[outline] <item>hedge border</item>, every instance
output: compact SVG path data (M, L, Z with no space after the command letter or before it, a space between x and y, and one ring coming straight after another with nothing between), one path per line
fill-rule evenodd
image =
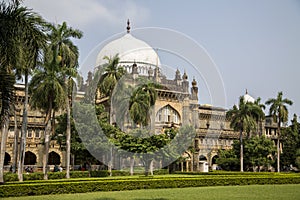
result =
M43 195L56 194L79 193L102 191L117 191L128 190L147 189L170 188L196 187L211 186L241 185L251 185L255 184L259 185L268 184L300 184L300 176L296 177L252 177L248 176L242 177L232 177L209 177L205 178L181 177L155 178L155 177L147 179L128 179L122 180L110 179L95 181L87 181L81 182L77 181L71 182L38 183L26 184L12 184L0 186L0 197L15 197L20 196Z

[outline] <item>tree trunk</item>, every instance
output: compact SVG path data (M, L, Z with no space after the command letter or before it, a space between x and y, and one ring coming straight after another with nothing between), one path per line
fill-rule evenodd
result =
M8 133L9 123L9 117L10 116L6 115L4 117L3 115L4 121L3 126L1 128L1 134L0 132L1 139L0 156L0 184L3 184L4 182L4 163L6 148L7 137Z
M277 172L280 172L280 119L279 117L278 127L277 142Z
M25 75L25 98L23 110L22 126L21 133L20 151L18 165L18 178L21 183L23 180L23 169L25 157L26 140L27 128L27 115L28 97L28 73L26 70Z
M155 161L151 160L149 168L150 174L152 177L153 175L153 162Z
M110 159L108 165L108 171L110 176L112 176L112 170L113 166L112 168L113 164L113 147L110 147L110 156L109 154Z
M16 173L17 165L18 149L18 145L19 133L17 121L16 108L14 110L14 140L13 149L14 147L13 152L13 161L12 172L15 173Z
M70 107L68 94L66 91L66 103L67 119L66 137L66 178L69 179L70 177L70 162L71 146L71 128L70 117L71 119Z
M280 136L281 120L281 114L278 110L277 127L277 172L280 172Z
M144 161L145 167L145 176L148 176L149 175L149 171L152 160L153 159L145 159L145 163Z
M242 130L240 130L240 171L243 172L243 137Z
M46 124L45 131L44 130L45 139L44 144L43 161L43 168L44 180L47 180L48 178L48 161L49 149L50 139L51 125L52 107L52 101L50 101L49 104L50 104L48 112L45 120Z
M134 157L130 157L130 174L131 176L134 175Z

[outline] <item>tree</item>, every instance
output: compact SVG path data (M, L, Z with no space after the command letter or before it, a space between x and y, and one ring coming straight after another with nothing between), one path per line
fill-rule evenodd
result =
M25 24L22 27L22 31L24 35L24 41L25 42L21 43L23 50L23 61L22 65L16 68L16 72L18 76L24 75L25 94L25 98L23 108L23 114L21 134L20 153L19 155L18 172L19 181L23 181L23 175L22 175L25 156L26 136L27 130L27 126L28 92L28 79L32 69L34 69L40 60L41 51L44 47L46 43L46 37L43 31L45 25L46 25L42 18L36 14L32 14L28 13L25 18L23 23Z
M35 71L29 85L29 92L31 96L30 103L32 109L38 109L45 113L46 113L45 122L46 125L44 133L44 146L43 163L43 167L44 179L48 179L48 171L47 167L48 161L49 147L51 127L51 118L53 111L63 108L65 104L65 87L64 76L61 72L59 64L57 61L56 57L53 56L53 52L48 48L45 55L43 65Z
M77 102L75 101L73 105L73 112L74 119L76 123L76 131L78 132L80 139L85 146L85 147L96 159L105 161L107 157L109 159L108 152L112 149L108 138L115 134L118 130L116 127L106 122L105 123L106 114L102 113L99 116L99 112L103 111L103 107L97 105L95 110L95 105L88 104L84 102ZM90 114L95 112L96 116Z
M119 59L118 54L113 57L112 58L107 56L106 55L103 59L107 60L107 62L104 66L104 70L103 74L100 68L97 73L101 73L100 79L98 85L98 87L100 90L101 95L103 95L109 98L108 101L108 105L109 119L109 123L113 123L112 119L113 115L112 110L113 112L112 104L110 103L111 101L113 91L118 82L126 72L124 68L119 66L118 67L119 61ZM109 167L110 175L111 173L113 160L112 159L112 148L111 150L111 158Z
M299 170L300 168L300 147L298 150L297 148L296 154L296 158L295 163Z
M65 87L65 97L67 117L66 142L66 178L70 178L70 152L71 146L70 142L71 138L71 125L70 118L71 120L70 106L72 94L72 90L75 83L72 78L75 78L78 74L77 75L78 60L79 54L78 49L69 38L81 38L83 33L79 30L76 30L71 27L66 26L68 25L64 21L62 25L50 25L50 33L49 37L51 42L51 47L54 54L53 56L58 60L59 64L64 75Z
M4 182L3 176L4 162L5 157L6 143L9 125L9 118L11 105L10 104L14 101L13 97L14 85L15 81L14 76L11 72L0 65L0 98L1 102L0 103L1 113L0 118L1 128L0 132L1 144L0 161L0 184Z
M277 172L280 172L280 141L281 133L280 135L281 129L281 123L284 123L288 121L288 112L287 105L292 105L293 103L292 101L286 98L283 99L283 93L281 92L279 92L276 98L272 98L268 99L265 103L266 105L270 105L269 111L270 115L272 115L274 120L277 124Z
M104 73L101 75L98 86L100 90L101 94L105 95L106 96L111 97L113 91L118 82L122 77L122 76L126 74L125 68L118 66L119 62L119 59L118 54L113 57L112 58L107 56L106 55L103 59L107 61L107 62L104 66Z
M6 28L1 28L0 34L1 36L0 47L1 61L0 65L2 69L1 72L5 76L9 74L11 78L14 76L20 78L21 74L25 76L25 98L23 116L23 121L22 132L23 132L20 156L21 159L25 153L23 150L26 137L27 123L27 112L28 90L28 77L30 70L35 66L40 54L40 50L46 42L46 38L43 31L45 23L41 17L27 8L19 6L20 1L12 1L11 3L5 4L3 1L0 5L0 26ZM4 143L6 142L7 131L5 131L2 136L3 136L1 141ZM22 182L22 166L19 166L19 178ZM8 116L3 116L3 124L7 123L6 118ZM11 85L7 85L7 89L12 88ZM12 99L10 95L6 98ZM0 166L2 159L0 155ZM6 83L13 83L12 80Z
M242 173L243 169L243 133L244 131L248 133L249 133L256 130L256 116L260 116L262 111L260 107L250 102L245 102L244 98L240 96L239 105L239 106L234 105L232 109L231 109L226 113L226 117L230 120L231 120L230 125L230 127L234 129L235 131L239 131L240 145L240 170Z
M238 171L240 167L239 159L238 157L239 153L235 151L235 150L233 147L232 149L226 150L221 150L221 148L218 152L218 157L216 162L223 170L232 171Z
M145 175L148 176L149 174L149 170L151 162L152 162L157 155L155 155L156 151L157 151L162 148L166 145L171 141L167 134L162 134L154 135L150 134L149 130L145 129L139 129L141 128L137 129L133 129L130 133L125 133L120 131L114 132L118 134L116 135L111 136L112 140L116 146L120 147L120 149L126 151L128 156L128 152L136 155L140 157L144 165L145 171Z
M260 137L262 134L262 129L263 127L262 123L264 118L265 118L265 116L264 112L259 112L257 116L254 117L256 117L257 125L257 132ZM259 97L255 100L254 104L255 104L261 108L261 111L265 109L265 105L261 103L261 98Z
M19 49L17 48L17 44L12 34L16 31L13 25L17 24L13 17L20 15L17 11L17 6L13 4L6 5L3 1L0 5L0 26L5 28L0 28L0 79L0 109L1 107L0 123L1 127L0 132L1 142L0 147L0 184L3 184L4 181L3 176L5 154L7 137L9 125L9 117L11 109L11 104L14 103L14 91L15 75L13 71L13 66L16 66L17 62L20 62L18 55L19 55Z
M114 110L111 106L112 94L119 80L126 74L126 70L122 67L118 66L119 62L119 59L118 54L113 57L112 58L107 56L103 57L107 62L103 67L98 70L98 73L101 73L100 78L98 83L98 87L100 91L100 94L105 96L108 97L108 105L109 109L108 111L110 115L109 122L112 123L112 115L113 115L112 111ZM98 81L97 78L96 81Z
M73 160L73 167L75 163L79 164L90 163L98 163L98 162L89 152L86 148L81 139L75 127L75 123L73 118L71 115L71 140L70 145L71 143L71 147L70 149ZM66 138L67 120L66 113L56 117L56 119L58 122L56 127L55 128L55 133L52 138L57 141L57 142L60 146L61 150L65 151L66 147Z
M134 90L130 98L129 103L129 113L131 118L135 124L140 125L147 126L150 120L150 116L149 112L152 106L154 106L157 98L157 94L156 90L159 86L156 84L149 82L150 83L145 83L140 85L137 89Z
M249 139L245 140L245 156L247 160L252 167L253 171L254 171L257 166L257 168L260 173L261 167L265 167L263 168L266 169L272 164L272 157L274 154L275 150L273 142L269 139L264 136L256 136Z
M296 166L297 152L297 151L300 147L300 125L298 121L297 120L297 116L295 113L291 121L291 125L288 127L282 130L281 134L282 148L283 154L282 152L281 159L281 167L283 167L283 169L288 169L291 165Z

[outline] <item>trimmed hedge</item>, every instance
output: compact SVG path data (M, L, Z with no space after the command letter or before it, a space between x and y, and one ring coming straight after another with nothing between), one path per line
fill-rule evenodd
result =
M203 176L201 177L172 177L158 178L154 177L150 178L132 179L124 179L120 180L114 179L100 179L91 181L55 182L13 184L4 185L0 186L0 197L25 196L34 195L38 195L76 193L80 193L100 191L118 191L125 190L146 189L169 188L197 187L206 186L242 185L261 184L300 184L300 176L277 176L272 177L246 176L234 177L230 176L226 177L218 176Z
M43 176L44 177L42 172L37 172L33 173L23 174L23 179L24 181L31 180L43 180ZM70 173L70 177L73 178L85 178L89 177L89 172L87 171L71 171ZM64 172L49 172L48 175L48 179L62 179L66 177L66 173ZM18 175L14 173L6 173L4 176L4 180L5 182L18 181Z
M110 173L106 170L99 170L97 171L92 171L91 170L90 175L88 171L70 171L70 177L73 178L78 178L99 177L108 177ZM41 172L37 172L33 173L23 174L23 179L24 181L33 180L43 180L43 173ZM66 172L49 172L48 174L48 178L49 180L58 179L64 179L66 176ZM7 182L18 181L18 175L14 173L6 173L4 176L4 181ZM130 176L130 172L126 171L114 170L112 172L112 176ZM161 175L168 174L168 170L160 169L162 170L157 170L153 171L154 175ZM143 171L138 173L133 173L136 175L144 175Z
M271 175L275 176L282 175L286 176L287 175L294 175L299 176L299 174L293 172L289 173L285 173L271 172L241 172L225 171L221 171L203 172L196 172L198 171L190 172L181 172L177 171L172 174L189 175L217 175L224 176L222 175L231 176L229 175L237 176L260 176L265 175L269 176Z

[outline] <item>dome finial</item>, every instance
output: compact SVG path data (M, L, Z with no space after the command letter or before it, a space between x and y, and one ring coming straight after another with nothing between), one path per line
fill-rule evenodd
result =
M130 33L130 22L128 18L127 23L127 33Z
M248 91L246 87L246 94L248 94Z

